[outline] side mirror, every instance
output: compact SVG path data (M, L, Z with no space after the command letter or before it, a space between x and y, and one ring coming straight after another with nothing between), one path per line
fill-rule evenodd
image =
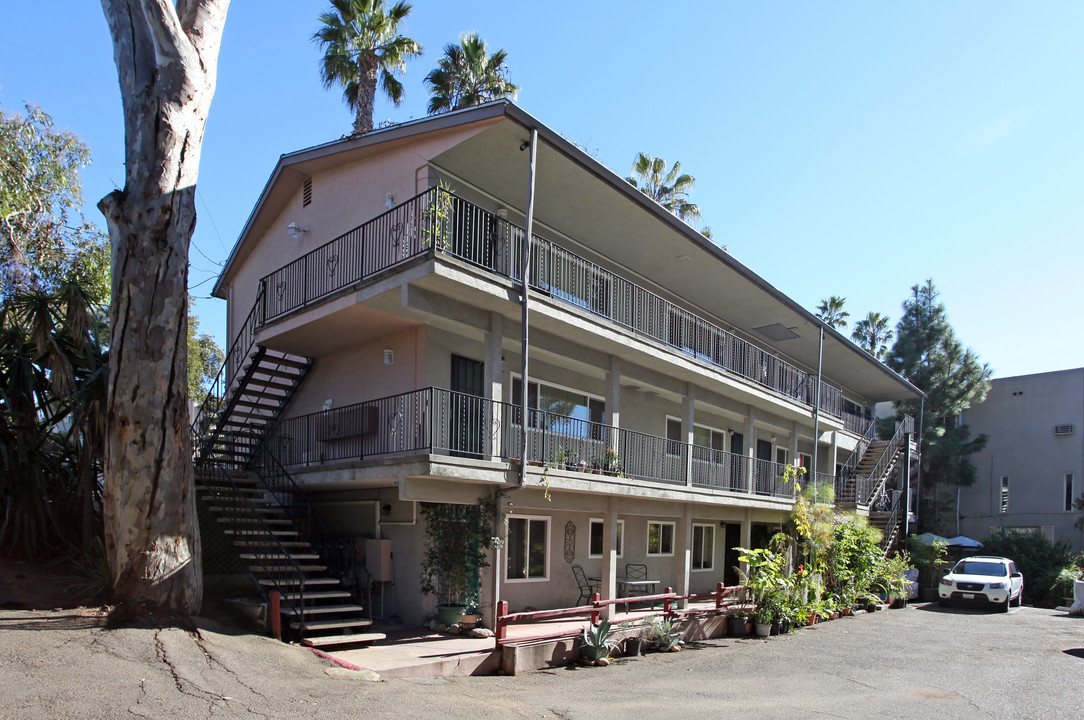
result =
M1011 574L1012 579L1013 578L1022 577L1022 573L1020 572L1015 572Z

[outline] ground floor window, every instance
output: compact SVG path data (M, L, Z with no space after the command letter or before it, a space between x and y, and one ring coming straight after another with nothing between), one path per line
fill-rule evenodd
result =
M549 518L534 517L510 516L507 521L508 531L506 546L507 560L506 580L545 580L548 576L548 559L547 555L549 527Z
M713 570L713 559L715 528L713 524L693 524L692 570Z
M589 537L589 557L596 558L603 556L604 538L604 521L601 519L592 519L590 522ZM624 520L617 520L617 528L616 551L617 557L622 557L623 553L623 534Z
M649 521L647 537L647 556L674 555L674 539L675 523L667 521Z

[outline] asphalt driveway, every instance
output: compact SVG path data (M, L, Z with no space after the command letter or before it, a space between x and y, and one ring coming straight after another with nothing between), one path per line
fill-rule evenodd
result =
M509 677L371 680L332 667L311 652L262 638L174 628L106 628L97 620L68 611L0 612L0 718L247 718L265 716L280 718L634 718L739 717L744 718L1080 718L1084 712L1080 691L1084 670L1084 620L1026 606L1004 614L982 610L942 609L933 604L836 620L792 635L761 640L724 638L688 647L684 651L619 661L607 668L570 667Z

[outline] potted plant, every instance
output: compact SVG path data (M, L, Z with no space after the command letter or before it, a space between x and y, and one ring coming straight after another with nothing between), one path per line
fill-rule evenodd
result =
M645 629L643 626L638 626L630 621L626 621L619 624L618 627L624 637L624 656L636 657L643 654L644 637Z
M491 546L495 507L492 499L485 499L474 505L461 505L437 503L420 503L420 509L425 522L425 542L420 579L422 592L436 596L436 612L441 623L451 625L460 623L463 613L478 607L480 587L479 571L488 565L488 551Z
M558 468L562 467L568 470L574 470L579 469L577 455L573 449L561 449L551 459L552 466Z
M584 629L580 647L581 656L587 663L608 664L610 655L617 642L612 637L611 622L603 620L596 626L590 624Z
M612 449L608 449L600 456L595 459L595 466L599 468L605 474L609 476L615 476L621 473L621 463L617 452Z
M762 604L757 609L754 614L755 628L756 635L759 637L766 637L770 635L772 619L772 612L769 606Z
M744 606L735 606L728 609L727 624L727 630L728 634L736 637L744 637L746 634L746 627L748 622L747 611Z
M683 630L678 629L673 621L666 620L659 616L653 616L645 632L647 642L658 651L675 651L680 650L680 641L684 634Z

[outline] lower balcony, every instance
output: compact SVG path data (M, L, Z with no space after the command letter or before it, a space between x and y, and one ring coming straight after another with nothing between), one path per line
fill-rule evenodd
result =
M522 409L515 405L437 388L427 388L279 421L267 442L285 468L294 468L424 454L442 455L491 461L520 461L579 473L626 478L735 493L793 499L796 491L794 482L785 481L783 464L614 427L552 412L530 409L524 438ZM815 478L831 484L829 475Z

